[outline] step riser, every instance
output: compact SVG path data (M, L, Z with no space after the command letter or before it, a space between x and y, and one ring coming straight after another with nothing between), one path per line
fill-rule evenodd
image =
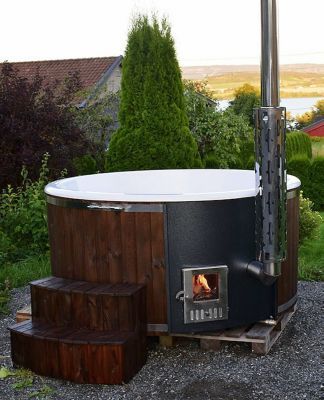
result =
M11 332L12 354L13 365L17 366L27 368L38 374L71 381L78 383L105 384L119 384L129 381L140 369L146 361L146 343L145 336L134 335L124 343L120 344L107 344L73 343L73 341L55 340L44 337L27 335L23 332L18 332L12 329Z
M85 292L80 291L66 290L63 288L53 288L35 284L31 284L32 312L33 321L40 323L50 323L56 326L60 326L92 329L98 331L116 331L127 332L144 331L146 324L146 304L145 287L141 288L130 295L111 295L90 290Z

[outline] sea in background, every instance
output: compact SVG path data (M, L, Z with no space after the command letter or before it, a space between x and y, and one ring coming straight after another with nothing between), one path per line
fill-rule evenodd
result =
M310 98L312 97L308 98L285 98L281 99L281 104L279 104L283 107L286 107L287 111L287 112L291 112L292 116L296 116L298 114L300 115L308 111L310 111L317 101L323 99L323 97L316 97ZM229 100L219 100L219 108L223 110L227 108L229 105Z

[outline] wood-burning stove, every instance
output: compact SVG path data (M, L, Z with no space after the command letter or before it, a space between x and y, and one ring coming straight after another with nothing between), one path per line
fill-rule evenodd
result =
M184 319L184 324L206 322L228 319L228 280L227 282L228 266L222 266L218 266L186 268L182 268L183 287L183 291L179 292L183 301Z

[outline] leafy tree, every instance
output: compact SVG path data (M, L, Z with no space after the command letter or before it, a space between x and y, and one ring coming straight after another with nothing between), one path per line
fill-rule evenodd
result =
M185 91L186 107L189 120L189 127L197 142L200 155L206 166L211 167L226 168L243 164L241 160L247 141L253 141L253 135L251 129L243 116L237 115L230 109L223 111L217 110L217 102L211 102L206 96L204 92L204 87L198 88L194 82L185 81ZM252 156L253 154L253 143L252 145Z
M247 83L237 89L234 93L234 99L230 103L230 108L235 114L239 115L243 115L247 120L252 127L254 123L253 116L253 109L260 107L260 95L256 88L251 85Z
M201 162L195 141L189 130L186 112L180 71L169 26L165 19L160 25L155 16L150 23L147 16L139 16L134 21L128 37L128 42L123 63L123 73L121 87L121 99L119 116L120 128L113 135L109 146L107 160L107 169L111 171L145 169L186 168L201 166Z
M76 124L84 133L87 138L95 145L91 154L90 150L86 155L74 158L73 163L78 174L86 174L93 173L104 170L106 152L111 135L117 128L117 118L120 101L120 94L107 91L105 87L93 95L89 92L84 94L83 98L88 96L89 100L81 107L75 108L73 112Z
M317 101L315 105L313 106L313 110L305 112L305 113L296 117L297 121L297 126L299 130L315 121L318 117L323 117L324 115L324 99L322 99Z
M37 178L43 155L47 152L51 155L50 162L51 178L57 176L62 169L67 168L71 171L73 167L71 161L75 156L85 153L90 146L90 142L84 137L81 130L75 123L71 110L74 98L80 87L79 79L77 74L70 74L64 82L56 82L50 85L45 85L42 77L37 75L31 81L19 76L11 64L3 63L0 75L0 188L5 188L8 183L18 187L22 180L20 173L23 164L29 169L29 177L32 181Z

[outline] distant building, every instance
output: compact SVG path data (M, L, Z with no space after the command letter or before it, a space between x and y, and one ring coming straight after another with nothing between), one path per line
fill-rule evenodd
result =
M122 65L123 56L106 57L73 59L39 61L21 62L16 62L10 63L18 72L19 76L32 80L37 74L44 79L44 85L54 83L56 80L61 82L73 72L77 72L79 76L81 85L81 89L87 92L86 98L77 100L77 107L82 108L86 107L96 101L96 94L100 97L105 93L117 93L121 87ZM106 109L106 113L112 117L112 124L107 128L107 145L111 135L118 127L118 115L119 103L118 96L115 96L110 109Z
M324 117L321 117L321 118L317 120L311 124L303 128L303 131L309 134L309 136L313 136L324 137Z
M106 57L58 60L22 62L16 62L10 63L18 72L20 76L31 79L38 74L44 78L44 84L49 84L57 81L62 81L71 73L78 72L80 77L81 89L95 91L102 87L106 87L108 91L114 93L120 90L121 78L121 67L123 56L116 57Z

